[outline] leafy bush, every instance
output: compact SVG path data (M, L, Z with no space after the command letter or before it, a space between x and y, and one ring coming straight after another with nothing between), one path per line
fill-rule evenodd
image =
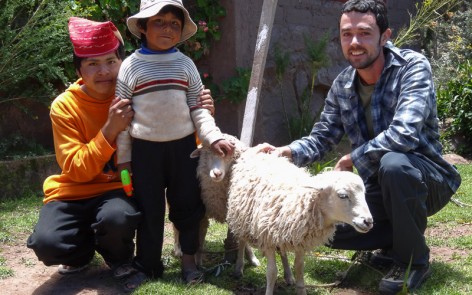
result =
M222 84L223 91L223 95L221 99L225 99L232 103L237 104L245 100L248 92L251 75L251 69L243 68L236 68L237 75L226 80ZM220 97L217 97L216 100L219 101Z
M430 58L437 92L438 108L439 117L447 127L442 135L442 141L447 150L451 146L452 138L460 140L456 141L455 152L463 154L472 154L472 149L471 145L472 125L472 32L472 3L460 0L455 10L447 12L442 18L435 21L425 34L425 52Z
M461 135L466 142L465 146L461 147L463 153L472 153L472 68L472 63L469 59L468 61L460 65L457 70L456 75L443 86L437 90L438 102L438 110L440 118L444 121L450 120L450 127L446 130L444 136L449 137L456 135Z
M64 66L71 57L71 47L66 30L68 17L72 14L68 6L68 1L59 0L51 1L38 1L24 0L10 1L0 0L0 41L0 90L0 103L28 98L46 103L59 92L70 78L64 71Z
M13 134L13 135L0 139L0 160L14 160L29 157L36 156L45 155L53 153L53 151L49 151L41 145L37 143L29 138L26 138L19 134Z
M317 114L312 109L312 101L314 94L315 83L319 70L329 65L329 57L326 51L329 39L327 33L318 40L313 40L307 36L304 36L305 50L305 54L303 58L301 69L296 70L305 74L307 85L305 85L300 93L294 82L293 88L296 104L297 113L290 117L286 108L284 95L282 85L287 71L290 67L294 67L290 63L289 53L284 51L280 45L277 45L274 50L274 56L276 68L276 78L280 88L282 106L290 140L292 141L302 137L310 133L317 118L322 109L321 107Z

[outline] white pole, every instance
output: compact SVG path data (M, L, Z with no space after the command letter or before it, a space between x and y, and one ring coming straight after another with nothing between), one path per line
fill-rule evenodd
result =
M252 146L255 124L264 72L270 39L278 0L264 0L262 10L259 28L254 57L251 75L246 103L241 134L241 141L250 146Z

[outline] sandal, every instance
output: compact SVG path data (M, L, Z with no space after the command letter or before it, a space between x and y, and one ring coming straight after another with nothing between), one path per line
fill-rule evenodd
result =
M135 273L128 277L124 284L124 290L129 293L132 292L145 282L149 281L149 278L143 272L139 271L135 272Z
M78 273L86 269L89 265L90 264L86 264L81 266L70 266L61 264L58 268L58 273L63 275L72 274Z
M189 270L187 271L182 271L182 280L189 285L193 285L201 283L204 281L204 273L198 270Z
M116 279L122 279L139 271L131 265L133 264L127 263L123 263L125 264L121 264L114 266L111 268L113 276Z

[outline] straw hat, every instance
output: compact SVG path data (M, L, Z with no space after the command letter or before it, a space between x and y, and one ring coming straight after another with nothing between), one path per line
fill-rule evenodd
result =
M124 44L120 33L113 23L109 21L105 22L97 22L77 17L69 18L68 26L70 39L73 45L74 53L80 57L91 57L103 55L113 52L118 48L120 43Z
M130 32L139 38L141 37L141 33L139 29L138 23L138 19L147 18L151 17L159 13L164 6L171 5L179 8L183 11L185 19L180 41L179 42L183 42L191 37L195 34L197 30L197 26L190 17L189 13L184 7L181 0L141 0L140 11L136 14L132 16L127 19L127 25Z

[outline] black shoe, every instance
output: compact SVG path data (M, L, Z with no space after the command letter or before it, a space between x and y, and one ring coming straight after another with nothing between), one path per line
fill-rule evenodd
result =
M352 258L352 260L356 260L361 263L365 265L369 266L380 271L384 271L390 268L393 264L393 259L391 255L389 250L383 249L372 251L357 251Z
M384 249L380 249L372 252L368 261L368 264L373 267L377 269L384 270L391 268L394 262L392 256L390 252L390 250Z
M383 277L379 285L379 290L380 294L389 294L393 295L399 293L403 289L405 284L406 290L411 291L416 289L420 287L423 282L431 275L431 271L430 264L426 266L419 268L413 268L409 270L408 276L406 279L407 268L394 264L390 271Z

